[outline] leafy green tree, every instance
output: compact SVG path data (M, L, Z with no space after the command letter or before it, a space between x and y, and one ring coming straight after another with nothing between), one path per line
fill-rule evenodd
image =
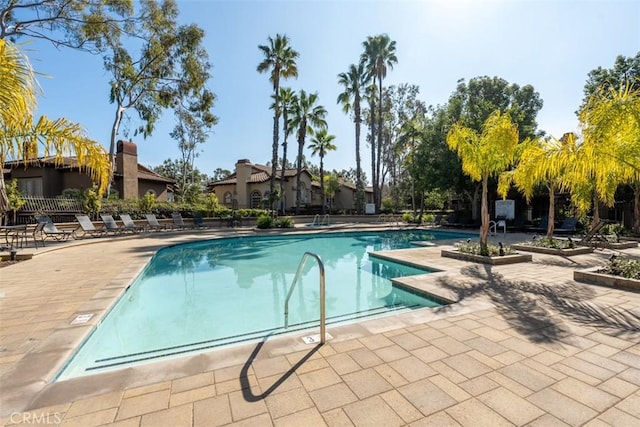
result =
M338 148L332 143L336 136L328 134L326 128L324 128L317 131L313 136L309 147L312 151L312 155L318 155L320 159L320 177L321 193L323 197L321 212L323 215L325 212L325 207L324 198L325 194L324 179L324 159L329 151L334 151Z
M637 87L640 83L637 79L640 79L640 51L633 57L626 57L622 55L617 56L614 65L610 69L599 67L589 72L588 77L583 90L584 96L581 107L582 110L593 96L609 96L614 91L618 91L628 86L633 85Z
M199 154L197 150L198 146L204 144L207 140L211 129L217 122L217 117L210 112L213 105L214 97L213 93L203 87L202 93L187 101L187 105L179 104L174 109L177 122L170 136L178 141L178 146L181 156L181 165L183 169L180 175L181 178L180 187L184 189L192 187L195 183L196 178L194 175L195 170L194 165L195 159Z
M0 38L0 102L2 106L0 110L0 169L4 169L5 160L22 160L25 164L33 157L37 157L40 146L46 155L54 155L57 163L61 163L65 155L75 154L80 169L86 172L97 185L100 195L105 191L111 171L106 153L102 145L88 138L80 125L72 123L63 118L52 120L43 115L34 124L33 115L36 108L36 97L39 87L32 67L27 57L14 45L9 41ZM5 186L2 174L0 174L0 207L4 211Z
M338 74L339 82L344 91L338 95L337 102L343 106L343 111L348 114L352 112L355 129L356 176L356 213L364 213L364 183L362 177L362 173L360 147L360 139L362 116L361 106L362 96L369 81L372 76L366 71L365 64L362 60L357 65L351 64L347 72Z
M264 55L264 59L257 67L257 71L260 73L270 72L270 80L273 85L273 92L274 102L272 106L274 110L273 138L272 151L272 169L270 185L270 193L275 194L275 182L278 157L279 135L280 101L279 96L280 78L298 77L298 73L296 61L299 55L290 45L290 39L285 35L277 34L275 39L269 36L268 41L268 45L259 45L258 47Z
M7 39L13 41L23 38L49 41L57 48L64 47L93 52L99 52L104 46L104 39L120 36L136 18L132 16L133 12L133 2L129 0L5 0L0 5L0 39Z
M232 172L228 170L221 168L216 168L213 173L211 178L213 181L217 181L226 178L232 174Z
M388 68L392 69L394 64L398 62L396 55L396 42L391 40L387 33L375 36L370 36L363 43L364 51L360 59L367 64L367 68L370 73L376 77L378 82L377 87L379 93L378 100L377 133L377 139L379 145L382 141L383 111L382 107L383 97L383 89L382 80L386 77ZM372 173L373 177L374 197L374 202L376 205L376 209L379 209L381 200L379 188L379 177L376 173Z
M318 100L318 93L312 93L308 94L302 89L297 97L297 101L292 110L292 117L290 122L290 126L297 129L298 150L297 161L296 190L296 213L299 214L301 205L301 175L303 160L303 151L305 144L307 134L313 134L316 129L326 128L327 124L325 119L327 112L323 106L317 104Z
M520 86L516 84L509 84L504 78L483 76L470 79L468 83L463 80L459 80L457 88L449 99L447 106L447 128L453 123L459 122L477 132L481 131L486 120L497 110L509 115L518 129L520 142L543 135L537 129L536 117L543 104L539 95L531 85ZM457 174L458 178L451 176L451 181L459 184L459 192L469 199L472 203L472 212L473 218L478 218L477 211L481 188L479 183L463 179L462 166L458 160L458 165L450 170L450 175Z
M343 169L337 173L344 181L349 183L356 184L357 178L357 170L353 168ZM362 180L363 184L363 189L367 182L368 182L366 174L364 171L361 171L360 176Z
M634 103L629 101L634 98L633 91L640 88L640 51L633 57L618 56L612 68L608 69L600 67L591 71L585 84L583 101L578 113L582 123L586 125L586 120L595 120L600 123L599 129L605 126L603 117L608 114L624 114L619 106ZM619 145L610 143L616 139L605 140L593 138L600 131L588 132L590 138L585 137L585 144L606 157L612 148L615 152L621 147L630 145L626 143ZM634 210L633 229L636 234L640 234L640 179L631 179L630 185L634 194ZM594 198L594 204L598 203L599 197L606 195L607 191L602 191L602 179L599 190ZM597 221L597 209L594 209L594 222ZM627 157L623 156L622 159L632 159L635 157ZM613 100L608 106L606 99ZM631 90L629 94L624 94L627 90ZM588 108L593 112L584 112ZM593 113L596 109L599 113ZM601 144L600 148L596 147ZM614 107L617 103L618 107Z
M457 152L462 162L463 171L475 181L481 181L482 187L482 194L481 217L482 223L480 231L480 251L482 255L488 255L489 216L487 195L488 191L488 181L490 177L499 175L512 165L515 159L519 139L517 126L511 120L509 115L496 111L487 119L480 132L465 126L461 123L456 123L449 131L447 135L447 143L452 150Z
M190 163L180 159L173 160L171 159L166 159L163 164L152 168L153 171L166 178L173 179L176 183L175 194L178 201L193 201L198 198L202 191L208 180L208 176L201 172Z
M210 65L206 51L202 45L204 31L196 25L179 25L178 20L179 11L175 0L141 0L141 19L135 22L135 27L131 30L141 42L140 52L136 57L130 52L121 37L116 37L108 41L109 54L104 56L104 67L111 74L110 87L110 102L116 105L116 109L111 131L109 155L111 164L115 165L115 147L117 137L124 114L131 109L137 112L141 123L134 133L146 137L152 134L163 109L179 105L186 99L192 99L206 92L205 87L210 76L209 71Z
M324 186L324 195L329 198L329 212L332 212L333 208L333 203L335 196L340 188L340 182L338 174L334 172L324 175L322 182Z
M18 187L18 183L17 179L12 179L6 183L6 193L8 201L8 209L12 211L13 215L12 224L16 224L16 218L17 212L26 202L23 197L23 196Z

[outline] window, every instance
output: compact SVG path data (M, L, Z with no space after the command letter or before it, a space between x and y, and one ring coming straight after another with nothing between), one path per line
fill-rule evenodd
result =
M308 192L306 187L306 183L302 182L300 184L300 199L302 203L308 203L309 201L309 197Z
M43 196L43 189L42 180L41 176L36 178L18 178L18 188L22 194L32 196Z
M252 209L260 208L260 203L262 199L260 192L258 190L254 190L251 194L250 197L251 205L250 205Z
M225 192L223 199L223 203L228 206L232 205L232 196L231 192Z

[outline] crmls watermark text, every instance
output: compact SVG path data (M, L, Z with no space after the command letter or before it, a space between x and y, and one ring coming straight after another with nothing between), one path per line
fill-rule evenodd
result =
M15 412L10 415L10 423L22 424L45 425L57 425L61 423L62 419L62 414L57 412L51 413L23 413Z

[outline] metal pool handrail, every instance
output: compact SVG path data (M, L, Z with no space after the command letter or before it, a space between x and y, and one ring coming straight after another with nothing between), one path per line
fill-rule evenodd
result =
M325 344L325 325L326 321L325 310L325 272L324 265L319 255L309 252L305 252L299 265L287 295L285 302L284 317L285 315L285 330L288 326L288 307L290 298L297 282L309 256L315 258L318 264L320 272L320 330L321 344Z

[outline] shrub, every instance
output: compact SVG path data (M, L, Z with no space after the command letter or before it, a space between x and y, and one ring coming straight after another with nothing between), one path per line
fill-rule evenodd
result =
M600 270L598 272L622 277L632 279L636 279L640 280L640 261L627 258L612 256L605 266Z
M489 243L488 246L488 254L483 254L481 251L481 245L477 242L467 242L463 243L458 243L454 246L462 253L475 255L494 256L500 256L500 247ZM503 251L503 255L515 254L516 253L510 246L502 247Z
M83 209L86 214L93 218L95 218L102 208L102 200L98 195L97 186L85 190L82 195L83 203Z
M274 224L274 220L271 216L267 214L262 214L264 215L261 215L257 218L256 223L257 228L261 229L265 229L272 228Z
M79 189L72 188L68 188L63 190L60 196L61 198L74 199L83 199L83 192Z
M282 217L277 219L276 218L275 225L277 228L293 228L294 226L294 222L292 218L290 217Z
M383 213L393 213L394 211L394 204L393 199L389 197L386 197L382 199L381 203L380 212Z
M153 209L156 203L156 198L154 194L150 192L147 192L143 197L139 199L139 207L140 211L145 212L151 212Z

